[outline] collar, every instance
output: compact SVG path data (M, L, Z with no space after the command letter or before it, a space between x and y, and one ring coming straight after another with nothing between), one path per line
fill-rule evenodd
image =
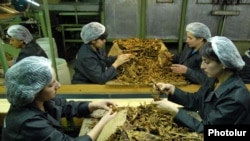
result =
M234 74L230 76L227 80L222 83L220 87L217 88L214 92L217 98L220 97L225 93L229 91L234 88L236 88L234 87L238 84L242 84L240 83L236 83L239 81L240 81L241 78L236 74Z

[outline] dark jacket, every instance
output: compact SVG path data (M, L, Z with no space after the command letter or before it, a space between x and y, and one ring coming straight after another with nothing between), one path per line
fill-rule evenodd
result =
M68 120L73 117L81 117L86 116L90 114L88 107L88 102L68 102L64 99L56 97L56 98L45 103L45 108L46 112L43 112L37 108L34 104L30 104L24 107L16 107L12 105L11 106L5 118L4 125L2 131L2 141L81 141L91 141L91 138L87 135L79 137L73 138L64 133L63 134L61 123L61 118L65 116Z
M182 52L178 54L174 55L172 63L173 62L175 64L180 64L184 65L188 67L188 69L184 77L192 83L198 84L202 84L205 80L207 77L203 70L201 70L201 65L202 59L200 53L199 55L199 51L192 53L193 49L191 48L187 45L186 44Z
M19 61L26 57L33 56L42 56L48 58L48 57L45 52L35 41L31 41L30 43L26 44L24 48L22 48L16 60L17 63Z
M100 49L96 52L92 49L90 45L86 44L84 44L80 49L77 54L74 69L74 73L72 81L72 84L79 84L90 83L103 84L110 80L114 79L117 75L117 71L116 70L112 65L112 63L118 58L113 56L109 57L108 57L104 49Z
M244 83L249 84L250 84L250 48L249 51L248 49L242 57L243 61L244 59L245 65L241 71L239 73Z
M202 119L202 121L199 121L193 117L187 114L184 109L180 109L176 116L175 115L174 120L184 125L197 132L204 132L204 125L236 125L245 124L250 125L250 94L244 83L240 77L236 73L223 83L217 90L213 91L214 85L215 80L209 79L206 81L196 93L190 93L184 92L177 87L173 95L169 95L169 100L170 100L182 105L189 110L197 111Z

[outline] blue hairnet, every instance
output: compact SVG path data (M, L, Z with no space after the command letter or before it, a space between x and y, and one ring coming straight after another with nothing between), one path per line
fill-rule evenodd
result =
M30 56L32 57L27 57L18 62L9 68L6 73L5 78L6 92L8 101L13 105L18 106L24 106L28 104L33 102L36 94L40 92L44 87L52 81L53 67L52 69L51 62L47 58L35 56Z
M105 26L97 22L93 22L89 23L83 26L81 31L80 35L82 39L85 44L89 43L91 41L95 40L101 35L105 32Z
M33 37L30 32L27 28L21 25L13 25L9 27L7 31L7 34L13 38L20 40L22 40L27 44L33 40Z
M237 69L235 70L240 70L244 67L245 63L242 58L236 47L231 40L225 37L221 36L214 36L216 37L209 38L208 41L209 42L211 43L212 47L213 50L218 57L221 63L227 67L228 68Z
M210 30L205 24L197 22L195 22L188 24L186 27L186 31L190 32L192 34L196 37L201 37L205 39L207 39L211 37L211 33Z

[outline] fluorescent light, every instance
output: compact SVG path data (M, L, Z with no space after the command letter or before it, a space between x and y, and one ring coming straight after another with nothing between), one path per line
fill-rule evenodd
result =
M40 4L32 0L25 0L28 2L36 6L40 6Z

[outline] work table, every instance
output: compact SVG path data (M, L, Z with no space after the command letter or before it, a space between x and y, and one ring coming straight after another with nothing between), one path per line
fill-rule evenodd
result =
M77 100L81 101L82 100L95 101L105 99L111 99L115 102L121 106L124 106L128 104L133 106L137 105L141 103L148 103L152 101L151 92L152 86L146 86L142 87L134 86L115 86L103 85L91 84L87 84L83 85L82 84L78 85L62 85L60 89L57 91L57 95L65 97L69 100ZM6 97L5 92L5 88L4 86L0 86L0 125L2 125L2 122L4 117L8 110L10 105L7 100ZM192 85L183 86L179 86L179 88L185 91L191 92L195 92L199 89L200 85L196 85L192 84ZM81 125L82 120L75 121L77 125ZM247 87L250 91L250 84L246 84ZM65 121L64 119L64 123L65 125Z
M63 96L67 98L81 99L82 98L86 99L105 98L151 98L151 92L152 86L128 86L116 85L118 86L110 85L89 84L78 84L76 85L63 85L58 89L57 94L61 96ZM190 85L183 86L179 86L177 87L181 89L188 92L196 92L200 87L200 85L192 84ZM0 86L0 98L5 98L5 86ZM250 91L250 84L246 84L247 87Z
M82 98L86 99L97 98L151 98L151 92L152 86L123 86L119 85L115 86L111 85L107 85L89 84L80 84L76 85L63 85L58 89L57 93L59 96L63 96L67 98L82 99ZM181 89L187 91L191 92L195 92L200 86L201 85L190 85L186 86L180 86ZM5 88L4 86L0 86L0 98L5 98Z

